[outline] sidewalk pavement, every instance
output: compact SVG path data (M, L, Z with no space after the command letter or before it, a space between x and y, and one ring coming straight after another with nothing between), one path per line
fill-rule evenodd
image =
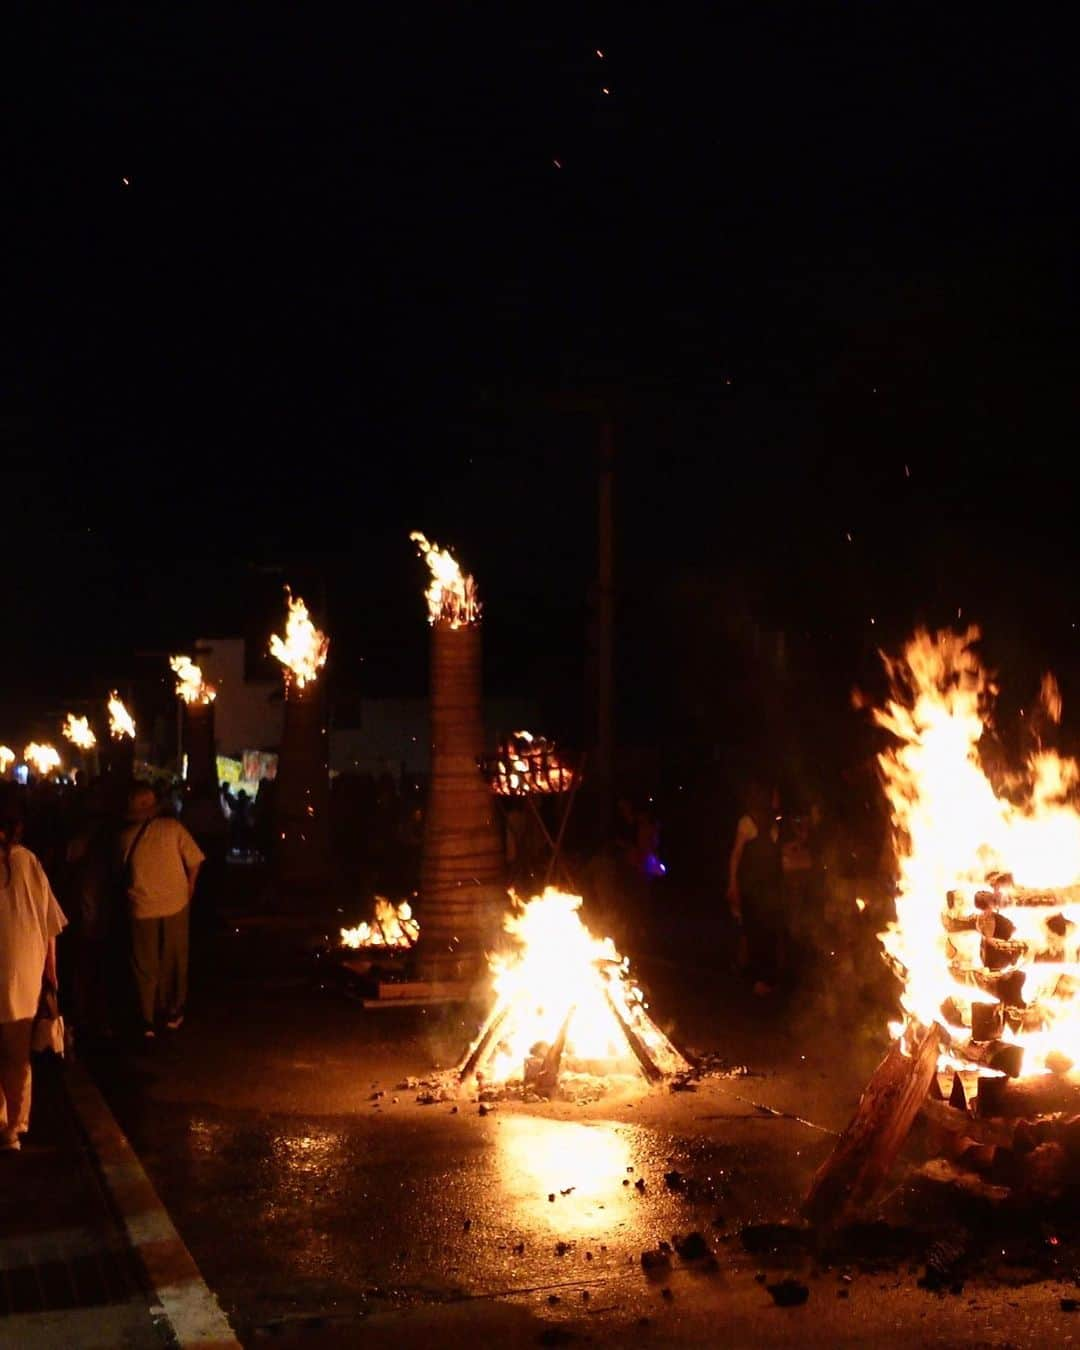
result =
M31 1130L20 1152L0 1153L0 1347L39 1350L76 1346L83 1350L154 1350L179 1346L237 1350L237 1342L109 1110L80 1063L61 1064L49 1057L35 1057Z

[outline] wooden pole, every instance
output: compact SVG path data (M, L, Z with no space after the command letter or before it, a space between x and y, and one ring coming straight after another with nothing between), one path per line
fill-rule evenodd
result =
M615 767L614 684L614 475L615 453L613 427L609 417L601 423L598 453L597 524L597 568L594 588L591 642L592 670L591 708L592 726L590 761L592 768L590 791L598 825L605 833L610 828L613 816Z
M214 707L211 703L183 703L184 739L188 762L187 783L192 790L210 787L216 791L218 785L214 721Z
M418 969L423 979L470 979L481 972L485 947L497 930L498 918L504 904L504 850L497 822L494 796L478 765L485 745L482 712L482 635L479 623L454 627L439 621L431 628L430 714L431 770L423 839L418 910L420 929L417 947Z
M287 895L300 895L325 885L330 875L329 782L323 691L324 682L320 677L301 688L296 680L287 677L284 721L279 764L276 809L275 871L281 891Z

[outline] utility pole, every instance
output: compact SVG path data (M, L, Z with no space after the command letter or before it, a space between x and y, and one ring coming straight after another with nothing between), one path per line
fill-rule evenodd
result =
M589 771L594 786L598 825L606 832L611 826L614 792L615 729L614 724L614 492L615 445L612 419L605 415L600 427L597 466L597 554L592 623L593 669L592 709L593 731Z

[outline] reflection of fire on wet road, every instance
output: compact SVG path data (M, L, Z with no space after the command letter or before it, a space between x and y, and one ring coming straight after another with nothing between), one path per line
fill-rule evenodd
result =
M498 1175L510 1212L524 1227L539 1223L570 1237L605 1233L613 1224L613 1216L604 1207L614 1208L620 1198L623 1180L633 1171L631 1146L624 1129L607 1122L585 1124L547 1120L535 1117L505 1116L495 1135Z

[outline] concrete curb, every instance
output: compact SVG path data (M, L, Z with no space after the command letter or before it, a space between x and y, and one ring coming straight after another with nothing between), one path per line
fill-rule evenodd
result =
M64 1070L65 1085L74 1110L87 1137L110 1196L178 1346L186 1350L242 1350L215 1296L209 1289L130 1144L95 1084L82 1064L69 1062Z

